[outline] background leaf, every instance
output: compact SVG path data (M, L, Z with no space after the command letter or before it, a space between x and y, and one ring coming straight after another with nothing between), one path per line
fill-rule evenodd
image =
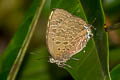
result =
M120 64L120 48L114 48L116 49L111 49L110 52L110 70L111 70L115 67Z
M118 48L111 50L110 53L110 59L111 71L110 70L112 80L120 80L120 62L119 64L120 60L120 53L119 55L120 49Z
M93 19L96 19L95 23L93 25L96 29L94 32L94 39L98 55L99 55L99 59L104 73L104 76L108 77L110 76L109 73L109 55L108 42L107 35L105 31L104 30L104 24L105 24L104 20L104 16L102 8L101 0L95 0L92 2L88 0L81 0L81 1L83 5L84 10L87 17L89 23L91 23L95 20ZM88 3L87 5L85 4Z
M118 65L112 69L111 74L111 76L112 80L120 80L120 71L119 73L120 69L120 64Z
M9 80L9 79L12 80L10 79L14 80L19 69L24 57L26 51L29 43L33 34L35 27L39 17L40 13L45 1L43 0L44 1L39 0L35 0L33 3L33 4L24 19L22 24L21 24L19 29L12 40L5 52L2 57L3 57L1 61L2 61L1 63L1 67L0 67L2 71L0 73L0 79L2 80L6 80L6 78ZM40 5L41 3L41 7ZM8 64L5 64L6 63ZM8 75L8 78L7 77Z

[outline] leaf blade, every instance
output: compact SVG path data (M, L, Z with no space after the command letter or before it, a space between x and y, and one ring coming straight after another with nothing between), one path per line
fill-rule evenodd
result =
M87 9L86 11L85 8L88 9L86 8L90 9L89 8L91 9L94 5L92 4L86 7L85 5L90 4L88 3L92 3L88 1L90 0L84 0L86 1L80 0L70 0L69 3L65 0L63 1L58 1L58 3L54 1L51 2L56 3L52 5L51 3L51 8L62 8L66 10L76 16L78 16L87 21L88 19L89 24L90 22L90 16L93 12L92 11L95 11L98 7L100 10L99 14L103 17L101 18L100 19L100 20L102 24L99 24L99 26L97 29L101 28L99 32L101 32L104 39L101 40L106 44L105 45L105 51L104 49L105 56L103 56L105 61L105 63L103 62L104 63L103 65L99 59L97 50L98 51L99 50L100 51L101 49L102 48L98 49L100 45L100 48L101 46L101 44L99 44L99 45L98 44L96 49L96 45L96 41L94 44L94 38L93 40L91 39L88 43L85 49L83 50L86 50L88 54L89 55L91 55L87 58L86 57L86 56L82 51L74 56L72 57L76 57L82 60L80 61L74 61L72 60L68 61L68 64L73 68L72 70L68 68L65 67L66 70L73 76L75 80L81 80L79 79L84 80L84 79L89 80L87 79L96 80L110 80L108 66L108 45L106 33L105 33L103 25L104 23L104 17L103 13L101 13L102 8L100 4L100 0L94 1L94 3L97 2L97 8L91 11L89 9L89 13L88 11L86 15L86 13ZM89 75L91 75L91 79L90 77L85 78L86 73L87 73L86 68L90 71L90 68L85 66L88 66L87 65L86 63L88 63L90 65L90 60L92 64L92 62L91 59L98 65L95 67L94 64L90 66L92 68L93 67L96 68L97 71L100 71L98 72L91 71L94 72L95 77L92 76L92 74ZM80 72L77 71L85 71L84 75ZM102 74L105 72L106 72L107 78L106 77L106 76ZM89 53L92 49L94 51L90 54ZM75 67L79 65L79 64L81 64L79 67L80 68ZM97 38L99 38L99 33L97 33L98 34ZM101 67L101 63L103 67L102 69ZM96 33L95 32L94 34L96 37ZM102 29L100 26L100 25L102 25ZM105 67L104 71L103 73L103 69ZM64 5L63 4L65 3L68 3ZM86 58L85 62L84 59L84 58ZM90 12L90 15L87 15L89 14ZM92 18L94 17L93 15ZM90 46L92 45L93 47ZM102 39L98 39L100 40ZM90 58L91 56L92 58ZM81 63L83 63L82 65ZM98 66L98 70L97 68ZM70 3L71 2L73 3ZM60 6L61 5L63 6ZM87 19L86 18L87 16ZM97 23L98 25L98 22Z
M26 51L29 43L33 34L36 25L41 12L41 10L44 4L45 0L42 1L44 2L41 2L42 3L42 7L41 5L39 11L37 14L36 13L36 11L39 5L40 5L40 1L41 0L35 0L33 3L32 7L31 8L28 12L25 18L24 19L22 24L21 24L19 29L12 40L5 52L3 56L2 55L3 59L1 63L2 69L0 70L2 70L0 74L1 74L0 77L2 80L6 80L6 78L9 80L11 79L14 80L19 69L24 57ZM36 16L34 18L35 13L36 14ZM6 62L7 62L7 64L3 64ZM10 69L11 69L11 71L9 74ZM7 59L8 57L9 59L9 60ZM36 20L33 19L35 18ZM31 15L30 13L31 11ZM15 59L15 63L14 61ZM11 66L13 65L13 67ZM12 67L12 70L11 68ZM8 78L7 77L8 75Z

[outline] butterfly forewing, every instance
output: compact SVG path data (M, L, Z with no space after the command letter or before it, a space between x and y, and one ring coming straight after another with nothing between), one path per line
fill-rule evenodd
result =
M59 28L60 24L63 24L61 23L65 21L64 20L73 15L71 15L71 14L66 11L65 11L61 9L56 9L52 11L49 18L48 23L47 33L46 37L47 35L47 40L48 48L50 52L50 53L55 59L56 55L54 54L58 53L58 54L60 53L55 51L59 51L55 49L56 47L56 43L57 45L60 41L61 42L62 38L61 39L58 35L58 37L56 35L56 31L58 31L60 27ZM58 39L59 41L56 41L56 38L58 38Z

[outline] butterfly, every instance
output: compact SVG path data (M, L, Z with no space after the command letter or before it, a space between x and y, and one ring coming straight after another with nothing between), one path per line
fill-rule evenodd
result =
M52 57L48 60L52 63L56 63L59 67L63 67L65 66L67 61L74 55L81 51L86 45L88 41L91 37L92 36L93 36L91 29L91 25L87 24L84 20L78 17L74 16L70 13L67 11L63 9L54 9L51 13L49 17L48 22L46 33L46 42L48 47L49 53L50 53Z

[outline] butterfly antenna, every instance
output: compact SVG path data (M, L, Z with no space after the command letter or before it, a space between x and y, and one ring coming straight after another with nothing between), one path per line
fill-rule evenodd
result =
M95 22L96 21L96 17L95 17L92 22L91 24L92 26Z
M96 19L95 17L90 25L89 23L88 26L89 26L93 29L96 30L96 28L92 25L95 23Z

